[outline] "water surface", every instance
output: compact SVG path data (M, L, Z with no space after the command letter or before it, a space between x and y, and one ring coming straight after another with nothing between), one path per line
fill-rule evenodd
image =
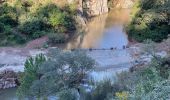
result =
M124 25L125 25L129 22L130 16L129 17L130 11L129 9L123 9L121 10L116 10L112 11L108 14L106 14L96 17L92 18L87 24L87 27L88 31L83 34L76 36L68 43L65 46L65 48L69 49L76 48L95 48L99 49L103 48L107 49L112 48L116 48L121 49L128 44L128 38L126 33L124 30Z

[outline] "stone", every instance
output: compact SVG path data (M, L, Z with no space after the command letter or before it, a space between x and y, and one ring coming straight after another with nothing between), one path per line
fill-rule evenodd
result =
M16 83L17 77L16 73L10 70L4 70L4 71L0 73L0 89L5 89L15 87L17 86L17 81Z
M136 0L113 0L109 2L111 3L110 4L111 8L122 8L126 9L127 8L131 8L133 5L135 1Z
M83 7L84 11L88 14L86 15L93 16L100 15L108 12L109 11L108 8L108 0L87 0L83 1Z

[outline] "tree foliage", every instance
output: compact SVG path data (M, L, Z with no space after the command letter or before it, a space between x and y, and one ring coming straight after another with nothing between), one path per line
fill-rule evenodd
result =
M23 43L23 40L27 41L41 37L50 33L54 33L57 38L59 37L58 34L63 34L64 38L65 39L69 39L65 37L68 36L72 36L66 34L73 33L74 33L76 29L75 21L74 17L75 15L72 10L71 7L65 7L61 8L57 6L58 5L54 3L54 0L12 0L14 1L9 0L5 0L5 2L0 4L0 24L3 24L3 26L4 27L0 26L0 34L2 39L0 39L0 46L14 45ZM7 31L11 30L10 35L5 31Z
M41 75L38 71L43 63L47 60L46 59L44 55L40 54L41 55L38 55L34 58L32 57L28 59L27 60L25 63L24 75L22 76L21 81L20 79L21 84L18 90L18 95L22 97L30 97L39 96L41 91L41 90L40 86L38 92L36 90L35 92L33 88L32 87L34 83L35 85L35 81L40 80L41 76Z
M142 42L147 39L150 39L156 42L161 42L164 38L165 40L170 32L169 19L170 15L169 12L169 8L170 4L169 0L141 0L140 5L141 10L137 12L136 16L134 18L131 23L127 26L127 30L130 38L132 38L140 42Z
M36 56L36 58L30 58L30 59L26 61L25 68L25 73L21 81L21 85L19 88L18 93L24 96L39 97L47 97L53 95L57 95L65 100L65 95L69 94L68 93L68 90L73 92L71 92L71 94L67 95L73 96L72 99L73 100L75 100L75 94L77 98L77 94L78 96L80 86L83 81L87 76L87 73L92 69L94 65L94 61L90 58L84 53L79 51L72 51L74 52L68 51L64 51L57 49L52 49L49 53L47 57L48 57L48 61L45 61L45 57L43 55L39 56ZM66 100L71 100L71 98L69 99Z

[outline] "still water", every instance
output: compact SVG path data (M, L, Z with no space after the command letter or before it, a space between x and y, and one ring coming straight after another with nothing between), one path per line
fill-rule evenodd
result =
M79 35L76 36L72 39L66 44L61 47L63 47L67 49L78 48L91 48L102 49L100 48L108 49L113 48L122 49L123 47L124 46L128 44L128 37L125 31L124 30L124 25L125 25L129 22L130 16L129 17L130 11L129 9L123 9L121 10L116 10L112 11L108 14L105 14L91 19L87 24L88 29L87 33ZM17 100L16 92L16 88L11 89L1 90L0 91L0 100Z
M74 37L70 42L66 44L64 48L68 49L77 48L94 48L99 49L103 48L107 49L112 48L116 48L120 49L128 44L128 37L125 31L124 30L124 25L125 25L129 22L130 16L129 17L130 11L129 9L123 9L121 10L115 10L110 12L109 14L105 14L91 19L87 24L87 32L84 34L79 35Z
M17 88L12 88L10 89L0 90L0 100L18 100L16 94L16 92Z

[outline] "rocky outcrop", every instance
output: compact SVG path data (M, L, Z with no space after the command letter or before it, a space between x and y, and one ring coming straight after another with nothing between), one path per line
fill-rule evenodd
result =
M93 16L100 15L104 13L107 13L108 11L108 0L67 0L67 2L71 4L72 3L76 3L77 4L78 2L78 9L80 12L84 12L85 13L89 16Z
M94 16L103 14L108 12L109 10L109 8L131 8L133 5L135 0L67 0L68 3L75 3L75 1L77 5L78 3L78 9L79 11L84 13L88 15L89 16Z
M86 13L90 16L100 15L104 13L107 13L108 11L108 0L84 0L83 3L83 8Z
M14 71L8 70L6 70L0 73L0 89L5 89L9 88L16 87L18 83L17 82L17 75Z
M136 0L110 0L109 4L109 8L131 8L133 5L135 1Z

